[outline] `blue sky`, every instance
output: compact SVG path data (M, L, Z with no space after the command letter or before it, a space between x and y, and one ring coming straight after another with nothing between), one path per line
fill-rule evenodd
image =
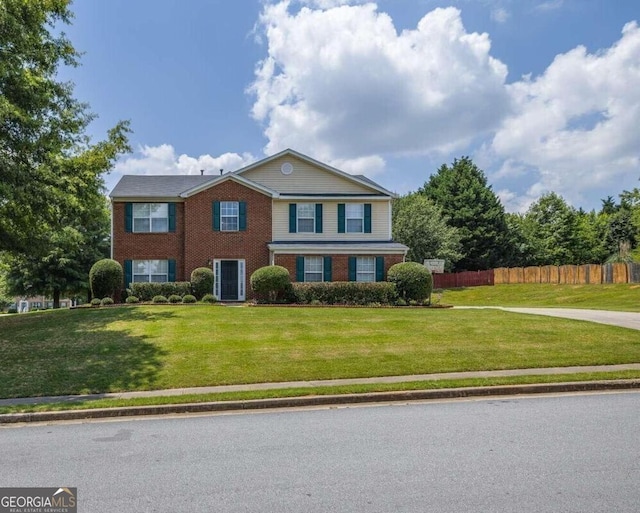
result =
M384 0L369 3L356 0L92 0L73 3L74 20L65 31L83 55L80 68L61 70L61 77L75 82L75 93L99 116L89 129L97 141L120 119L131 119L133 153L122 158L106 181L110 190L123 173L164 174L230 171L289 147L348 172L367 175L389 189L403 194L419 188L440 165L467 154L483 169L508 211L522 211L543 192L556 191L577 207L599 208L601 198L640 186L640 4L635 0Z

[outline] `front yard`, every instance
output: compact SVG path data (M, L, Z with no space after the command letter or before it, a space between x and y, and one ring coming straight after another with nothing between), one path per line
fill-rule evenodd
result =
M193 306L143 306L57 311L0 317L0 398L191 387L211 385L434 373L456 371L628 363L640 362L640 337L637 331L583 322L483 310L365 308L231 307L197 305Z

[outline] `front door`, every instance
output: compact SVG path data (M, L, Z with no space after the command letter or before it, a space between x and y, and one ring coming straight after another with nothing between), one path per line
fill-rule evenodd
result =
M239 299L238 288L238 260L222 260L220 263L220 286L220 299L224 301L236 301Z

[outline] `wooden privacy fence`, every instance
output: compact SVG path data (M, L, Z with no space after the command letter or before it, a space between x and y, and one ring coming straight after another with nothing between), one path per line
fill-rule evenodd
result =
M640 263L613 263L601 265L597 264L531 267L499 268L493 270L438 274L434 274L434 288L449 288L501 284L534 284L538 283L547 284L603 284L626 283L640 283Z

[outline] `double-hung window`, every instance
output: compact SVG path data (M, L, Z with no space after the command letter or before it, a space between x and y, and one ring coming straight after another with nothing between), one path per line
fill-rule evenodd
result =
M132 266L133 277L133 282L168 282L168 260L134 260Z
M346 233L364 233L364 204L346 204Z
M316 210L316 204L297 204L297 233L314 233L316 230L315 216Z
M319 256L308 256L304 258L304 282L323 282L323 257Z
M357 257L356 262L356 281L361 282L376 282L376 262L374 257Z
M169 209L167 203L134 203L132 208L133 212L133 232L142 233L169 232Z
M220 201L220 231L239 231L239 202L225 201Z

